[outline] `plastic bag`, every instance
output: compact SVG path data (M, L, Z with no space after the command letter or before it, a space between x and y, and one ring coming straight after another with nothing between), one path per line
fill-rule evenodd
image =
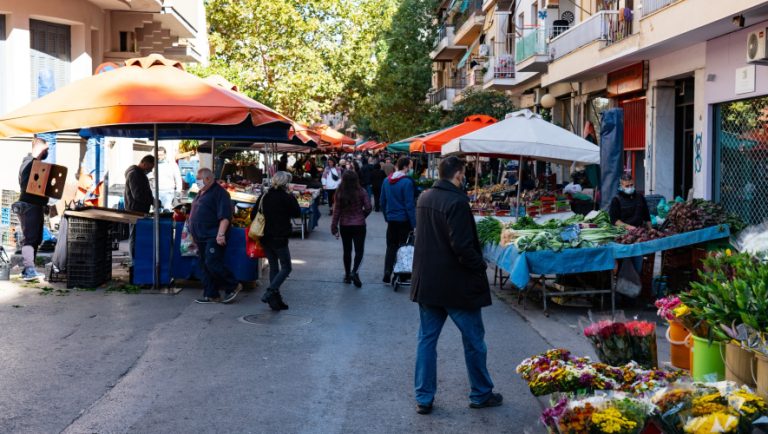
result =
M189 219L184 224L181 235L180 248L181 256L189 257L190 256L198 256L198 247L194 241L189 228Z
M641 279L631 260L629 259L625 259L621 263L617 279L616 291L631 298L637 297L640 293L642 288Z
M250 237L245 237L246 249L246 254L249 258L254 259L259 258L263 258L266 256L264 251L259 240L257 239L255 240Z
M657 206L657 213L658 217L665 220L670 210L670 207L668 203L665 198L661 198L661 199Z

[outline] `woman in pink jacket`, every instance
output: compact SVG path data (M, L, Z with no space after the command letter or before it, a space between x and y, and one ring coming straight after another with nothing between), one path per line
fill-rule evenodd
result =
M331 228L332 234L337 237L341 236L343 247L343 260L345 271L344 283L353 283L359 289L362 285L358 272L363 257L366 232L366 219L372 210L370 199L366 191L361 187L357 173L351 169L343 173L340 185L336 191ZM352 265L352 249L353 245L355 252L354 265Z

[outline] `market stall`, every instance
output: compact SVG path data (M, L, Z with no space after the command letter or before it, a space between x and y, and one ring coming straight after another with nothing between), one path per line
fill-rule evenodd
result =
M576 215L564 220L550 220L542 224L527 216L516 222L503 223L494 217L486 217L478 223L478 232L484 244L484 257L509 275L508 277L498 276L504 283L507 279L517 288L525 292L538 285L542 291L544 311L547 312L547 298L565 295L611 295L613 311L617 279L609 287L583 291L572 291L557 285L548 285L546 281L552 276L614 270L618 261L696 245L730 237L732 225L737 232L744 227L735 217L727 214L718 206L703 200L674 203L665 221L657 229L639 228L628 231L611 225L607 213L595 212L585 217Z
M205 139L216 138L272 141L291 140L293 121L265 106L230 90L186 73L181 63L154 54L147 57L127 60L126 67L79 80L4 116L0 121L0 136L11 137L36 133L74 131L86 137L95 136L153 138L156 160L159 139ZM158 288L161 263L159 205L155 201L153 248L152 253L154 268L153 284ZM158 190L158 169L155 165L155 191Z

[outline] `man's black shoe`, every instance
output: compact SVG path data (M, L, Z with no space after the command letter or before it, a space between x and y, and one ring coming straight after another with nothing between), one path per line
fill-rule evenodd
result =
M473 403L470 403L469 407L475 409L485 408L490 407L497 407L502 405L503 398L501 394L497 393L492 393L488 399L482 403L477 404Z
M280 310L288 310L289 306L284 302L280 293L278 292L277 291L273 298L275 298L278 306L279 306Z
M344 278L344 282L345 284L349 284L352 283L352 278L350 274L346 274Z
M391 281L391 275L386 273L382 280L385 283L389 284Z
M362 287L362 283L361 281L358 273L353 273L352 277L351 279L355 286L355 287L360 288Z
M416 406L416 412L421 415L427 415L431 413L433 409L433 405L431 404L426 405L418 404Z

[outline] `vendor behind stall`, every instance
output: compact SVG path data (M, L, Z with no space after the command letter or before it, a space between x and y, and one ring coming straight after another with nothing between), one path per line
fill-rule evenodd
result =
M612 225L623 226L630 230L642 226L650 226L651 219L649 210L644 196L635 190L634 181L630 173L624 173L620 179L620 186L619 191L610 204L609 213Z

